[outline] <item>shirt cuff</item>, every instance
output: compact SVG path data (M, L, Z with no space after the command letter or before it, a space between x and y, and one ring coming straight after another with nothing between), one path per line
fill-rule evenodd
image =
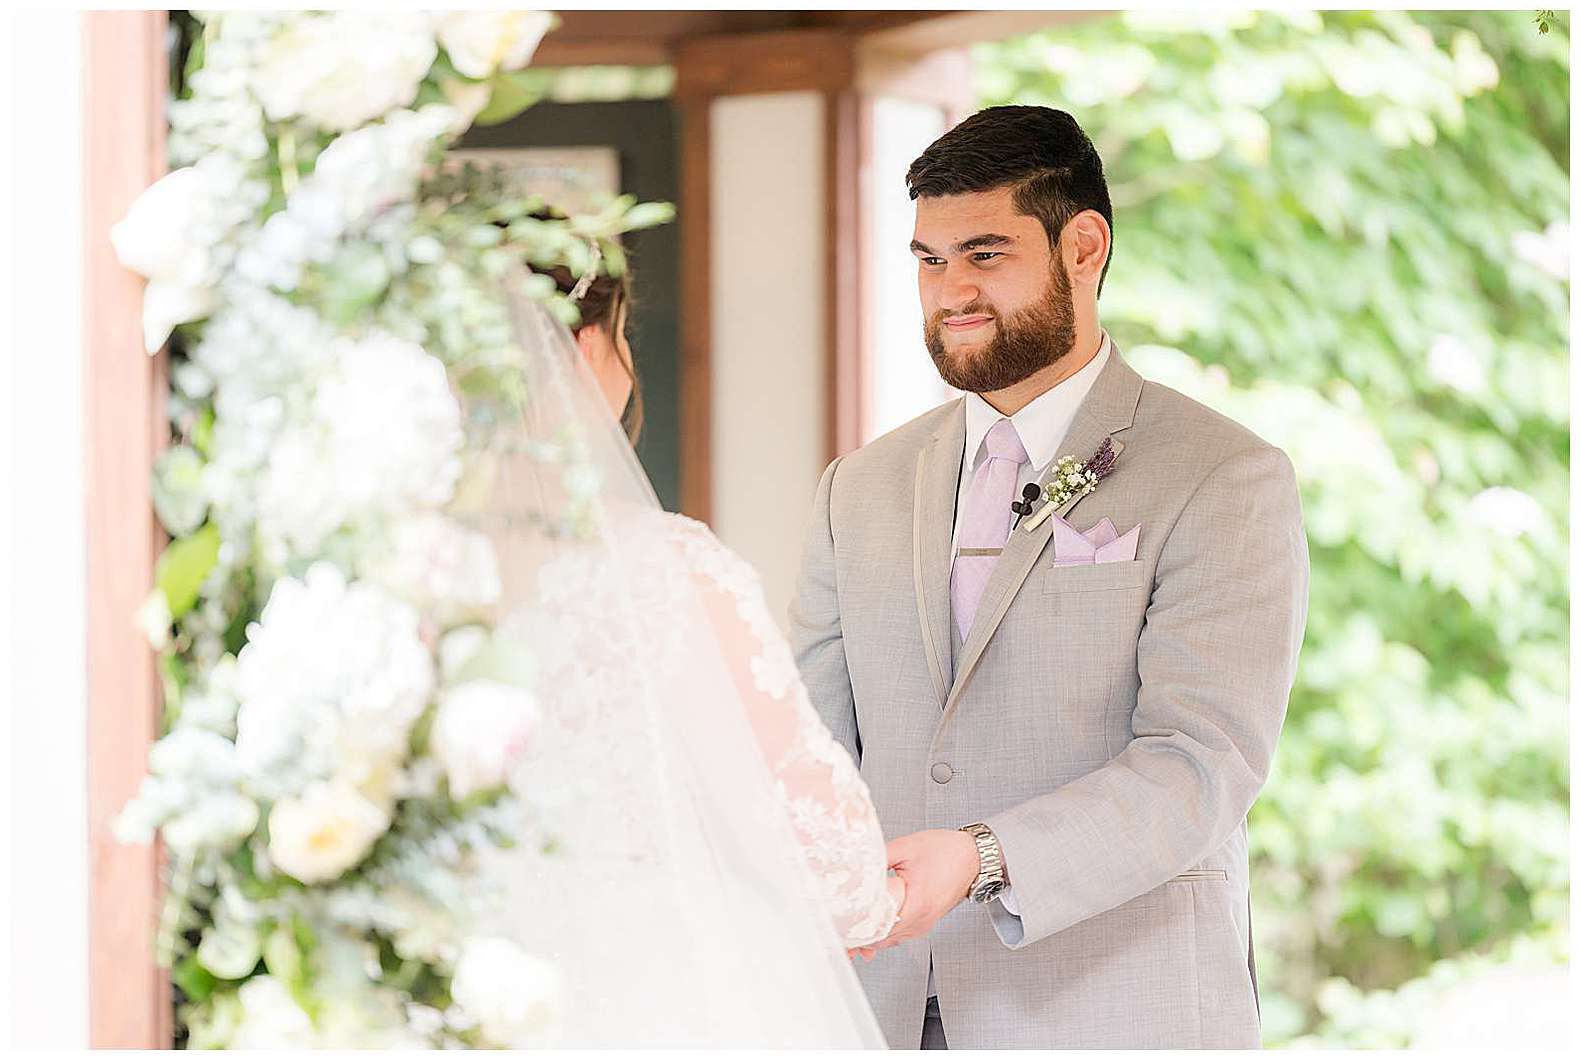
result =
M1002 905L1006 912L1013 916L1020 917L1018 905L1013 893L1013 888L1011 885L999 894L998 900Z

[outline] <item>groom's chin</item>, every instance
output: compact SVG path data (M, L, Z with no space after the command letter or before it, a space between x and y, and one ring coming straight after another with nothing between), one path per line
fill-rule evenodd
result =
M972 343L964 348L947 346L930 350L937 371L944 382L958 390L978 390L977 383L983 375L983 363L992 354L991 343Z

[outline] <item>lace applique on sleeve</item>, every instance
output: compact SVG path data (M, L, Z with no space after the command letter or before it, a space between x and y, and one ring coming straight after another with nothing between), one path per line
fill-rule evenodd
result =
M772 617L756 574L746 562L724 547L704 524L678 516L673 518L671 538L681 549L700 597L719 635L756 736L774 776L779 796L821 889L821 895L848 947L868 944L886 936L897 917L897 901L888 888L885 842L867 787L847 752L837 743L811 705L788 643Z

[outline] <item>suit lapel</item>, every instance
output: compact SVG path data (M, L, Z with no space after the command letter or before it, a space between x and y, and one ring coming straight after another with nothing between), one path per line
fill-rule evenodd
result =
M954 665L953 681L939 723L940 727L948 720L972 671L1053 532L1053 519L1045 518L1034 530L1014 529L983 592L974 623ZM1143 379L1122 360L1118 346L1112 347L1108 361L1079 408L1058 454L1071 454L1084 461L1091 457L1105 439L1131 427ZM1063 516L1081 502L1079 498L1062 506L1057 513ZM1123 447L1122 439L1114 437L1116 451Z
M913 573L923 643L941 709L949 689L950 613L950 554L965 433L964 400L960 400L936 435L918 454L913 506Z

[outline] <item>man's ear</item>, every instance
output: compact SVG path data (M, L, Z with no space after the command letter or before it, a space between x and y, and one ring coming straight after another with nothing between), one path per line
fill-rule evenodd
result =
M1083 210L1072 217L1065 227L1061 247L1066 254L1065 265L1072 282L1095 285L1099 282L1111 245L1111 231L1103 216L1094 210Z

